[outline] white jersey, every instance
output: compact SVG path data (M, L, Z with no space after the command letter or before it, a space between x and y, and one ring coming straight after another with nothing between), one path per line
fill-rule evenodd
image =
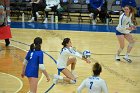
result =
M82 93L81 92L83 88L87 88L88 89L88 93L108 93L108 89L106 84L104 80L99 77L96 77L92 76L84 80L78 88L77 91L78 93Z
M132 14L129 15L131 16L127 17L124 13L122 14L121 15L119 19L119 23L117 27L116 26L116 30L117 30L122 33L127 34L131 32L133 30L127 30L125 29L133 25L132 20L131 22Z
M57 68L66 68L67 66L67 62L70 56L74 56L77 57L82 58L82 54L79 53L75 51L72 47L68 48L67 49L66 47L62 49L58 58L57 63Z

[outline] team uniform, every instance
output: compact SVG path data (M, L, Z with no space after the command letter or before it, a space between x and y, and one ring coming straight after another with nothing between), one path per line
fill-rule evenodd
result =
M84 88L88 88L88 93L103 93L101 92L105 93L109 93L108 92L107 86L105 81L99 77L96 77L92 76L84 80L78 88L77 92L80 93L82 92L80 91Z
M60 57L59 55L57 62L58 73L60 73L63 69L67 67L67 62L70 56L74 56L82 59L82 54L79 53L75 51L72 47L68 48L67 49L66 47L62 49L60 53Z
M39 65L42 64L43 64L43 52L41 51L29 51L27 54L25 59L26 59L28 63L27 63L25 72L25 76L29 77L33 77L38 78Z
M123 35L128 34L133 30L127 30L125 29L131 26L134 26L131 19L132 15L131 13L129 17L127 17L124 12L120 17L119 19L119 23L117 27L116 28L117 32L116 30L116 35Z

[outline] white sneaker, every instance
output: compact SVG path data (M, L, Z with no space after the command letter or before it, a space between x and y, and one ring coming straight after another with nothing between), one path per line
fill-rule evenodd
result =
M93 13L91 13L90 12L89 17L93 18Z
M96 25L96 21L94 20L92 20L92 24L95 25Z
M115 58L116 61L120 61L120 56L118 55L116 55Z
M59 77L59 75L55 74L54 76L53 83L56 84L57 84Z
M32 18L32 19L27 22L34 22L35 21L33 17Z
M41 14L40 16L38 12L36 12L37 17L41 17Z
M129 58L130 57L125 55L123 58L125 60L130 63L133 61Z
M11 22L11 20L9 16L7 18L8 23L9 22Z
M43 23L48 23L48 19L46 17Z

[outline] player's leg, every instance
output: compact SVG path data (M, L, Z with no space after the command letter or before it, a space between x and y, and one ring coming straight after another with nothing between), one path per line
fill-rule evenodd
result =
M67 62L67 66L71 65L71 72L75 77L76 79L78 77L75 71L74 72L76 64L77 61L75 57L72 58L69 58Z
M99 10L97 9L91 9L92 13L93 13L93 17L92 24L95 25L96 23L96 18L99 13Z
M115 56L116 61L120 61L120 56L119 56L122 51L124 47L124 35L117 35L118 41L120 46L117 52L116 57Z
M34 3L32 3L32 16L31 20L27 21L30 22L32 22L37 21L37 17L36 12L38 12L38 4Z
M73 74L66 68L62 69L63 70L59 69L57 70L60 71L67 77L63 77L59 75L54 74L56 75L54 75L53 83L56 84L58 80L61 80L74 84L76 83L76 80Z
M128 62L132 62L131 61L129 57L129 54L131 51L133 47L135 42L131 34L128 34L124 36L125 38L129 43L127 49L127 51L124 57L127 61L128 59Z
M10 42L9 38L7 39L5 39L5 46L9 46Z
M75 57L73 58L69 58L67 62L67 66L71 65L71 70L75 70L76 61L77 61Z
M29 78L28 78L30 86L30 93L37 93L37 90L38 78L31 77Z
M73 84L76 83L76 79L72 73L66 68L63 70L62 71L62 72L66 77L63 78L63 80Z

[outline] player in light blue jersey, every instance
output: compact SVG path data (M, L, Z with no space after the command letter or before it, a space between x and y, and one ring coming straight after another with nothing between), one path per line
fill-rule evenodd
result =
M23 67L21 76L23 77L26 76L28 78L30 86L30 93L37 93L38 76L38 74L39 69L41 70L46 77L48 82L50 79L47 72L46 72L43 62L43 51L41 49L42 39L40 37L36 37L34 40L34 42L35 43L31 44L30 49L27 54L25 59L23 63Z
M92 72L93 70L93 76L86 78L88 79L83 80L83 81L79 87L78 87L77 91L78 93L82 93L82 89L85 88L89 89L88 90L88 92L86 93L108 93L108 90L105 80L103 80L100 76L101 71L102 73L102 68L100 64L99 63L95 63L93 66Z
M63 47L57 60L57 65L58 73L59 75L54 75L54 83L56 83L58 79L64 80L72 84L75 84L76 82L76 77L78 76L76 76L74 71L75 69L76 61L76 57L80 58L84 60L88 63L90 63L90 59L89 61L88 59L83 57L82 54L81 54L73 49L72 46L72 44L70 38L65 38L62 43ZM60 71L61 72L67 77L64 77L60 76ZM67 67L68 66L71 65L71 71L68 70Z

